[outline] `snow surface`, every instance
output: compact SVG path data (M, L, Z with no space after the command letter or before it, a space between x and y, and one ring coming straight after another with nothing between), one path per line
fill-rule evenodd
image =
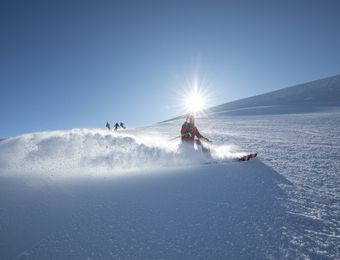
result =
M170 140L178 135L182 120L174 120L143 128L112 132L101 129L78 129L27 134L0 141L0 259L229 259L340 259L340 163L340 106L318 112L309 113L271 114L240 116L231 116L221 112L198 118L197 123L201 132L213 141L211 158L179 148L179 139ZM246 151L258 151L259 157L246 162L234 161Z
M339 107L340 103L340 75L335 76L298 85L268 93L243 99L213 107L208 111L215 113L222 113L226 115L253 115L299 113L304 113L317 112L327 110L332 107Z

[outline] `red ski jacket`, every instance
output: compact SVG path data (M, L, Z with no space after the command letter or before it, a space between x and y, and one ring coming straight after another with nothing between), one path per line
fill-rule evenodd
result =
M194 144L195 136L198 138L204 138L200 133L194 124L186 122L182 125L181 132L181 137L183 141L189 142L193 144Z

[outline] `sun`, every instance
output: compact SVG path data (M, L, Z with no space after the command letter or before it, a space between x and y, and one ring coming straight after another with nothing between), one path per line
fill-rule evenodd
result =
M186 90L184 95L183 97L182 95L184 108L186 113L198 114L205 110L207 108L207 104L208 100L207 90L204 86L206 85L201 81L200 81L198 76L196 75L193 79L189 84L187 84Z
M195 90L187 96L185 100L185 108L187 112L196 114L197 113L205 109L206 107L205 99L204 98L202 94L197 89L193 89Z
M211 105L211 98L213 91L210 86L209 82L202 80L198 75L194 75L194 77L189 80L186 80L185 84L183 84L177 93L176 103L180 113L187 114L193 114L197 116L201 116L206 114L207 110Z

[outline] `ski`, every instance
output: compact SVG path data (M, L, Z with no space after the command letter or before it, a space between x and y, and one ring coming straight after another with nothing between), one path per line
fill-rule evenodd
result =
M255 153L251 153L243 156L238 160L241 161L247 161L251 159L256 157L257 156L257 152L253 152Z
M257 157L257 152L253 152L245 155L239 158L232 158L221 160L216 160L206 161L199 164L205 165L216 164L226 164L237 161L248 161L253 158Z

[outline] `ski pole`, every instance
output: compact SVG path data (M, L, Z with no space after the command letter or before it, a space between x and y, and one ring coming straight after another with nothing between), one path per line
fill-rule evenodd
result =
M214 143L212 141L207 138L203 137L205 138L202 138L203 140L211 144Z
M170 139L169 141L173 141L174 140L181 137L182 136L177 136L175 137Z

